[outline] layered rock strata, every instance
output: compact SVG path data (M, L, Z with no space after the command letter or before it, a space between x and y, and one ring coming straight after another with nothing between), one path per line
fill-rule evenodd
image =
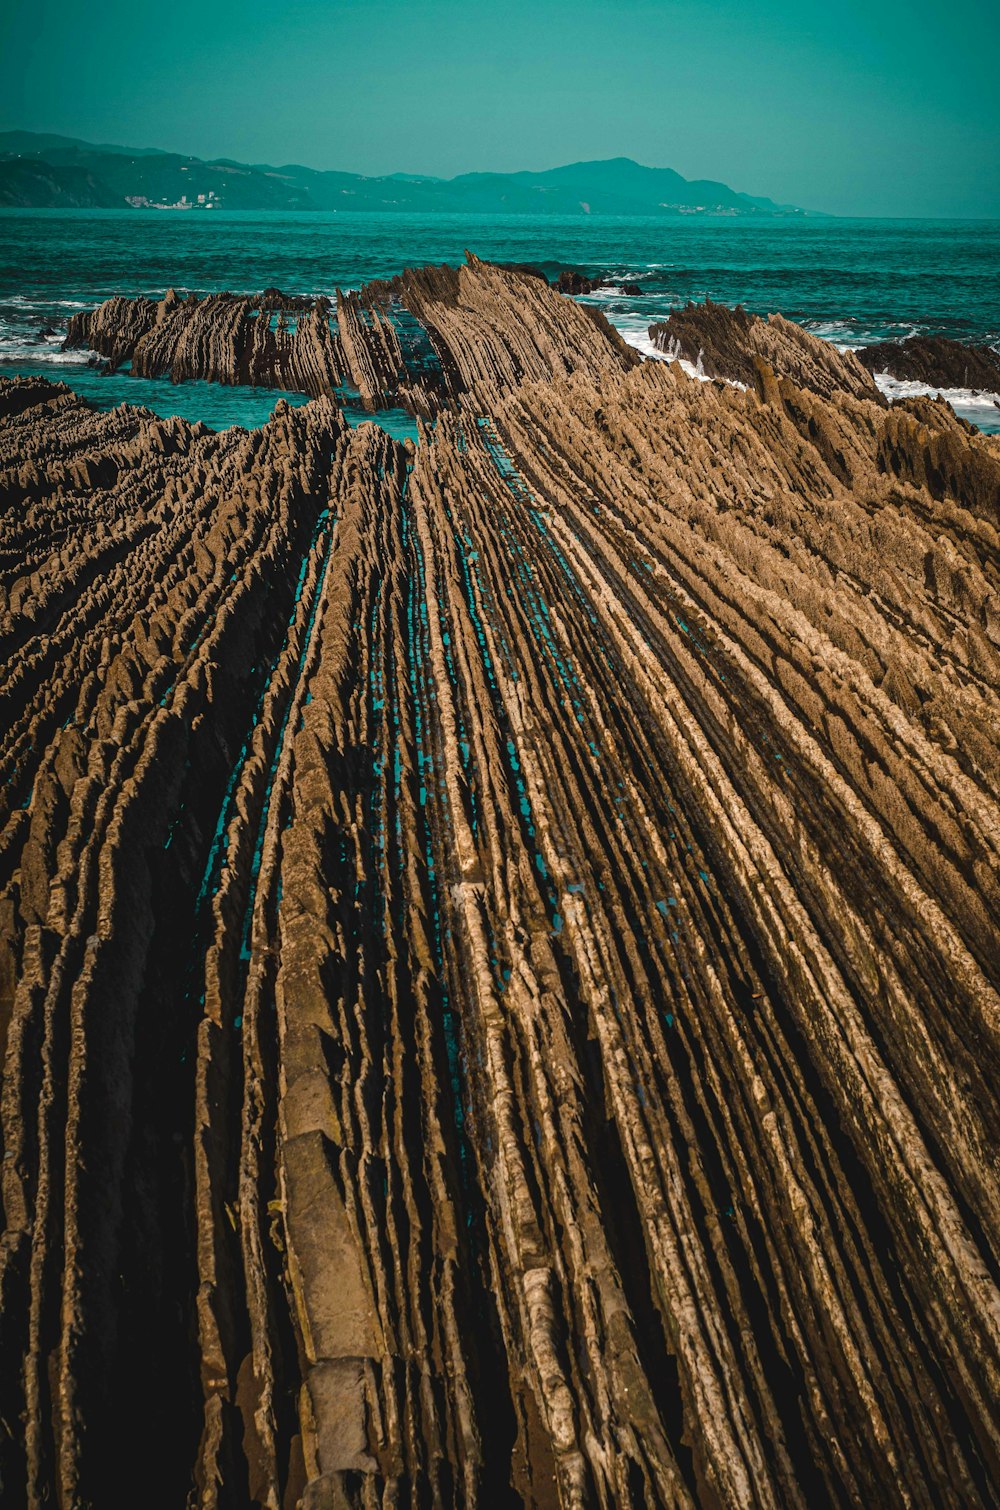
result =
M114 297L93 311L70 318L65 348L90 348L106 358L112 371L128 362L134 375L149 378L169 377L174 383L194 378L229 384L273 387L316 396L353 388L364 407L374 410L401 404L418 413L433 413L435 385L425 373L418 389L411 388L403 355L392 321L386 314L366 308L355 294L337 294L335 309L326 300L296 301L273 289L254 299L224 294L181 298L171 289L162 301Z
M648 327L653 346L668 356L687 359L706 376L752 385L757 358L762 359L774 373L829 398L846 391L859 398L880 399L874 381L852 352L841 352L776 313L764 319L739 307L731 308L708 300L673 311L667 320Z
M171 290L161 302L114 297L93 311L71 317L65 345L68 349L93 348L115 368L129 362L136 376L204 380L280 388L312 395L333 394L350 384L370 411L399 404L418 416L432 417L443 401L484 385L487 391L507 389L528 378L548 378L572 371L626 370L640 359L598 311L570 305L550 290L544 279L482 261L470 253L465 266L415 269L394 280L371 283L358 293L337 295L335 312L324 299L309 305L271 290L253 300L225 294L181 299Z
M399 282L403 302L431 333L445 361L453 395L467 394L484 401L530 380L549 380L577 372L597 380L601 375L625 371L639 364L640 358L599 311L562 298L538 280L517 277L466 252L466 264L457 269L447 266L406 271Z
M308 1507L355 1505L985 1506L995 1503L998 1461L997 963L1000 448L929 399L894 406L841 387L803 337L811 385L777 375L758 351L746 392L627 357L602 325L535 281L472 262L459 273L407 273L407 306L433 337L455 392L413 449L368 426L350 433L328 398L224 436L127 408L97 416L64 390L31 381L0 386L4 704L0 806L4 1154L0 1353L3 1482L14 1503Z
M913 336L901 342L882 342L857 350L858 359L872 373L887 373L900 380L916 381L944 389L970 389L1000 393L1000 356L992 347L971 345L941 337Z

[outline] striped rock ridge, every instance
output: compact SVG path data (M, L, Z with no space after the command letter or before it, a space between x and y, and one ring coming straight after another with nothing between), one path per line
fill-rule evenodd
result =
M72 316L64 345L68 349L90 348L107 359L111 371L130 361L135 376L278 387L293 392L337 397L350 388L370 411L396 405L430 418L444 400L482 387L487 393L509 388L528 378L543 379L574 371L626 370L640 359L600 313L563 300L541 279L495 266L468 253L466 266L414 269L394 280L372 283L356 293L337 292L335 309L326 300L296 300L272 289L255 298L222 294L181 298L171 289L161 301L112 297L95 310Z
M758 358L746 391L627 356L598 322L536 281L471 262L465 270L405 274L407 307L441 355L438 407L415 445L346 424L331 396L221 435L128 406L99 415L64 388L29 379L0 385L0 1027L3 1049L0 1280L0 1476L10 1504L330 1510L393 1505L766 1507L995 1505L998 1476L998 795L1000 447L931 399L898 403L794 382Z
M281 388L316 396L353 388L372 411L414 398L407 386L404 357L391 318L363 307L356 294L337 293L335 307L326 300L294 300L273 289L253 299L225 294L181 298L171 289L161 301L113 297L93 311L72 316L64 345L66 349L90 348L106 358L111 371L129 361L134 375L149 378L170 377L175 383L194 378L224 383ZM434 392L426 382L419 396L425 412L430 412Z
M830 343L815 338L797 324L775 313L764 319L739 307L731 308L708 300L672 311L667 320L648 327L655 348L670 357L681 357L696 365L705 376L754 385L756 364L759 358L778 376L789 378L799 386L813 389L828 398L843 392L881 403L881 397L869 372L853 351L840 351Z

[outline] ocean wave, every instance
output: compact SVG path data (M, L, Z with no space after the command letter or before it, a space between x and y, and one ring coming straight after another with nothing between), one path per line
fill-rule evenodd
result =
M941 388L915 380L902 380L886 372L873 374L875 382L882 393L892 401L916 397L940 397L946 400L959 416L968 420L979 428L987 428L991 431L1000 431L1000 394L978 390Z
M101 361L97 353L79 348L65 352L61 348L61 337L39 341L13 339L0 337L0 363L26 363L63 367L87 367Z
M926 328L912 322L869 322L846 316L826 320L806 319L800 322L813 335L830 342L843 351L851 350L885 341L901 342L926 332Z
M13 307L19 314L23 311L36 311L41 317L48 311L55 309L83 310L92 308L106 296L97 296L85 299L75 299L55 298L14 293L3 295L0 299L0 308Z

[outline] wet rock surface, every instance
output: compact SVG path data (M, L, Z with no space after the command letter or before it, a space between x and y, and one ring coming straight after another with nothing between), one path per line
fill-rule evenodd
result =
M900 380L917 381L945 389L970 389L1000 393L1000 355L990 347L969 345L942 337L913 336L902 342L883 342L859 349L856 356L871 373L887 372Z
M573 296L590 294L600 285L600 277L592 278L578 269L562 269L559 274L556 285L558 292Z
M601 320L533 280L471 260L461 271L422 269L340 305L328 344L376 389L391 301L401 298L441 363L424 389L435 409L414 449L367 425L351 432L330 396L223 435L126 407L102 414L41 379L0 383L0 1023L3 1032L0 1473L11 1504L311 1507L387 1505L990 1506L998 1477L998 764L1000 448L934 400L885 405L807 336L759 321L745 390L690 381L675 365L638 361ZM105 314L87 337L171 363L231 362L247 312L204 315L136 305ZM746 337L743 324L711 335L720 365ZM810 378L795 382L766 361L767 344Z

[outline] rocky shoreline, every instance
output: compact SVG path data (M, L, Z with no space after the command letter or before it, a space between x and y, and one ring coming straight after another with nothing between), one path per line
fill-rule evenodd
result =
M925 337L913 336L901 342L882 342L858 350L858 359L872 372L885 372L901 380L916 381L947 389L968 389L1000 393L1000 356L991 347L970 345L942 337Z
M821 362L815 350L813 338L792 322L773 314L765 320L738 307L732 308L709 301L690 303L648 329L655 349L669 356L681 357L702 369L706 375L749 384L755 355L761 355L779 374L807 383L828 396L837 389L877 399L876 386L858 371L859 365L870 374L882 374L935 388L1000 394L1000 355L990 347L966 344L943 337L914 336L898 342L884 341L843 353L831 346L828 362ZM817 383L816 367L825 365L830 376L825 383Z
M315 397L253 431L213 432L129 406L98 414L58 383L0 381L0 989L3 1242L0 1246L0 1476L13 1505L330 1507L385 1504L775 1506L993 1504L999 1463L998 880L1000 873L1000 447L930 398L887 404L865 365L785 321L702 305L655 327L655 344L719 380L695 383L671 362L642 361L602 317L532 275L469 258L464 268L420 268L322 306L281 296L111 301L73 323L68 339L145 375L277 384ZM418 416L418 445L343 420L343 388Z

